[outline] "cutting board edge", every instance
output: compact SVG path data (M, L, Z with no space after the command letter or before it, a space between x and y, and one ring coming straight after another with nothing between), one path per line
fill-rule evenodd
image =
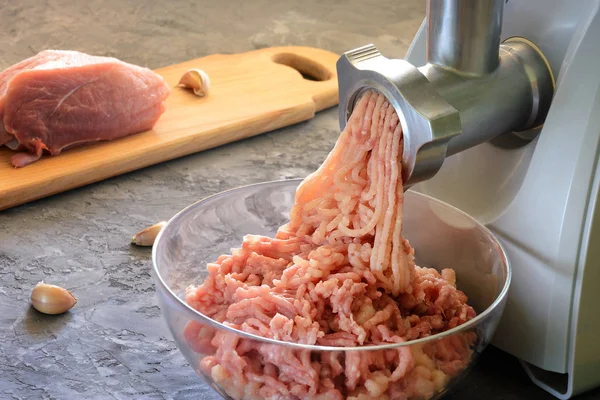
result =
M36 190L36 195L23 195L24 188L16 186L4 191L0 191L0 212L11 208L58 194L67 192L95 183L166 162L192 155L211 149L215 149L244 139L253 137L311 120L316 115L315 111L304 114L301 118L294 118L274 125L264 124L263 120L259 118L252 122L256 125L250 125L242 130L236 129L230 129L237 134L229 140L215 144L210 140L215 138L218 133L222 135L223 131L214 130L208 138L195 147L190 145L194 138L187 137L171 142L166 147L149 149L148 151L141 151L133 155L126 163L122 163L120 167L109 173L98 174L94 172L99 170L100 165L96 164L89 165L72 175L56 177L49 182L39 187L43 188L56 186L56 181L61 182L61 189L51 190ZM263 125L250 135L244 132L252 129L258 125ZM163 153L163 156L150 157L154 152ZM81 180L77 178L86 177L90 178ZM324 109L333 108L335 104ZM76 183L68 182L75 179ZM289 115L302 115L291 113ZM63 183L60 181L68 181Z

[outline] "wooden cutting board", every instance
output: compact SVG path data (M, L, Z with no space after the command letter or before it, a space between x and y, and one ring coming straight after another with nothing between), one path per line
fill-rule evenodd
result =
M167 109L152 130L109 142L100 142L66 150L58 156L45 156L39 161L20 169L14 169L8 161L14 152L4 147L0 149L0 210L75 188L148 166L311 119L316 112L336 105L338 101L337 79L335 65L339 55L324 50L306 47L274 47L233 55L216 54L156 70L173 89L167 101ZM176 86L183 73L192 68L198 68L207 72L211 80L210 95L202 98L195 96L192 92Z

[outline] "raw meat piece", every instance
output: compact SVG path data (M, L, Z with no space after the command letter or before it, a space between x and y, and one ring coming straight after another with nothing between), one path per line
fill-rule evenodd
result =
M103 140L111 140L151 129L165 110L165 100L171 92L163 78L149 69L126 63L114 58L93 56L78 52L52 50L43 52L12 67L0 74L0 111L3 115L3 124L6 132L14 137L22 150L27 152L14 155L11 160L15 167L22 167L39 159L45 149L52 155L57 155L64 149L74 145ZM0 130L0 136L7 142L5 134Z
M3 120L4 118L4 108L6 97L6 92L10 81L15 75L24 70L33 68L46 62L60 58L63 54L61 52L50 50L44 50L34 56L20 62L0 72L0 147L14 139L14 136L7 132L4 126Z
M297 190L289 222L280 228L275 238L252 235L243 238L242 247L208 265L208 276L200 286L187 288L186 301L196 310L235 329L273 339L312 345L348 347L400 343L433 335L461 325L476 316L465 294L457 289L454 271L422 268L414 264L414 250L402 235L404 193L401 177L402 132L396 113L384 96L369 91L360 100L333 150L319 169L304 180ZM367 352L339 351L309 352L254 341L192 321L186 326L184 337L190 348L203 355L199 368L235 400L266 399L333 399L338 400L429 399L469 365L477 335L467 331L422 344Z

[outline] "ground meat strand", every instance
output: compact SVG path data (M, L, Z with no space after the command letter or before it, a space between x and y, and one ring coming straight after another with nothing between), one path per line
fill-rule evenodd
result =
M404 197L401 175L402 132L397 115L383 95L368 91L359 101L347 125L325 162L299 186L288 224L281 227L274 238L252 235L245 236L241 247L208 265L208 277L200 286L187 288L186 301L195 309L236 329L268 338L312 345L352 347L406 342L448 330L473 318L475 314L466 297L455 285L454 271L417 267L414 262L414 250L401 234ZM435 342L367 352L347 351L310 352L245 339L230 333L218 332L193 321L185 329L184 338L193 350L203 355L200 369L214 380L234 399L428 399L469 363L476 335L470 332L451 335Z

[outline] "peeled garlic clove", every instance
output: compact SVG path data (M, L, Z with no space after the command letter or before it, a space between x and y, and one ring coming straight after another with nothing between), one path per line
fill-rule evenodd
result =
M40 312L51 315L64 313L72 308L77 303L77 299L67 290L61 287L40 282L33 288L31 295L31 303L34 308Z
M132 238L131 242L138 246L152 246L158 234L164 227L168 223L165 221L163 221L146 228L139 232L134 236Z
M194 94L201 97L208 95L210 87L210 80L208 75L205 71L198 69L190 69L182 76L180 80L178 85L181 86L193 89Z

